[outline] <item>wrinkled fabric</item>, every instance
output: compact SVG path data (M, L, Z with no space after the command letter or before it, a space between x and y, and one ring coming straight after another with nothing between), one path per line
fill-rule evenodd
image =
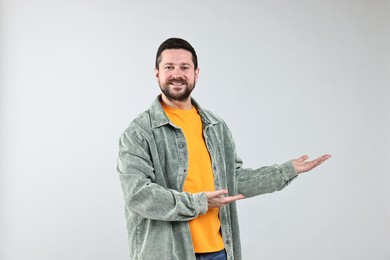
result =
M182 191L187 172L188 162L188 155L186 142L183 131L169 121L162 108L159 96L147 111L135 118L121 136L119 143L119 156L117 168L125 202L125 214L131 260L195 260L195 255L192 244L188 221L207 212L208 207L207 198L205 193L190 194ZM196 101L192 100L193 104L198 110L202 120L204 139L211 158L216 190L225 189L229 191L228 196L243 194L246 198L283 189L297 176L291 162L254 169L245 169L241 159L237 156L234 142L230 131L224 121L212 112L202 109ZM219 212L221 223L221 230L228 259L241 260L241 248L236 203L231 203L222 207Z

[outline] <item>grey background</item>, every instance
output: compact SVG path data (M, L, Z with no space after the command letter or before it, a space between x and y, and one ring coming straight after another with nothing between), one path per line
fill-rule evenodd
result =
M0 8L1 15L0 170L0 260L42 259L71 260L127 259L128 255L121 189L115 170L118 138L133 117L148 108L159 91L153 73L155 52L162 41L171 36L183 37L192 43L198 53L201 72L194 96L202 106L220 114L229 123L246 168L285 162L306 153L313 157L330 152L333 158L313 172L302 175L283 191L238 202L244 259L362 259L390 259L389 124L389 88L390 84L389 47L389 1L314 1L173 1L69 0L2 0Z

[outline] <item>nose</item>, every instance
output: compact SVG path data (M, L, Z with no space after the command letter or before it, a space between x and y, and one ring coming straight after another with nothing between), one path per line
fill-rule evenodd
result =
M172 78L180 78L181 76L181 71L179 67L175 67L172 71L172 75L171 73Z

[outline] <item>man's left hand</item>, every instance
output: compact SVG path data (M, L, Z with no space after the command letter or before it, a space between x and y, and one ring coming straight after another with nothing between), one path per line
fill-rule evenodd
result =
M296 159L295 159L291 161L295 170L297 173L298 174L309 171L318 166L325 161L331 157L332 156L328 154L324 154L326 155L323 155L314 160L310 161L305 161L308 159L308 155L301 156L300 158Z

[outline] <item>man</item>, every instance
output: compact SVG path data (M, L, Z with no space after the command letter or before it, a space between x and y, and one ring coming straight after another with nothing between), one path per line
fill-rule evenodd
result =
M236 205L234 201L282 189L292 181L298 174L313 169L331 156L324 155L313 161L307 161L308 157L304 156L286 163L257 169L243 169L241 159L237 156L232 136L225 122L212 112L202 109L191 96L199 75L199 71L196 52L187 41L177 38L169 38L161 44L156 54L155 76L162 92L149 109L137 117L130 125L120 138L120 148L117 168L123 191L125 203L125 211L131 259L151 260L234 259L241 259L241 250Z

